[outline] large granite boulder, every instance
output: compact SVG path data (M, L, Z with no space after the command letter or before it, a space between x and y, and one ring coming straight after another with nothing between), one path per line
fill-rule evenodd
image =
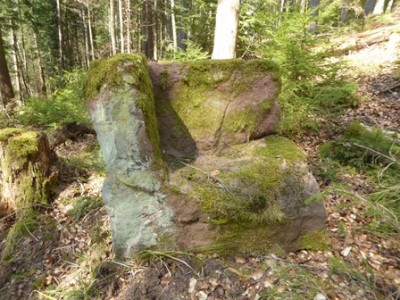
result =
M301 248L301 237L323 228L326 216L323 205L309 200L319 191L316 181L307 169L305 155L295 144L285 138L273 135L279 120L279 107L277 101L280 86L278 69L267 61L203 61L180 64L148 64L141 55L119 55L110 59L93 63L90 70L86 87L88 107L106 163L107 178L104 186L103 195L111 219L114 248L118 257L129 257L139 250L152 246L170 249L212 249L227 253L247 252L264 253L278 247L286 252Z

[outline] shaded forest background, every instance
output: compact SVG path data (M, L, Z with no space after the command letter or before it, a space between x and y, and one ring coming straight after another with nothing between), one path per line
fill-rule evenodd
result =
M2 34L0 48L0 57L5 58L6 64L12 83L12 92L9 87L5 66L2 67L1 89L3 106L11 101L20 106L31 97L41 97L50 95L81 74L77 70L86 70L92 60L110 57L117 53L142 52L151 60L184 60L208 58L212 49L217 1L193 0L101 0L97 1L89 0L5 0L0 3L0 30ZM317 42L317 36L327 36L335 30L360 30L364 28L368 16L390 12L395 5L393 0L370 0L366 1L352 0L315 0L307 1L279 0L243 0L241 4L237 52L237 58L259 58L267 56L286 56L285 61L296 69L296 56ZM305 69L309 68L307 58L300 63ZM298 70L292 70L297 77Z

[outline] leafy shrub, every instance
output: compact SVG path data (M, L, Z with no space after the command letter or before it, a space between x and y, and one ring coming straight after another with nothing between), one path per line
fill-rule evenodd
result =
M326 42L308 29L314 20L310 12L304 13L294 10L279 14L275 12L264 14L265 11L271 11L271 3L253 0L246 3L241 10L241 21L239 47L243 57L267 57L273 60L281 67L282 89L279 98L282 109L282 114L279 132L288 135L294 135L305 130L316 130L319 126L319 120L337 114L345 108L354 106L358 104L359 99L356 93L357 84L346 82L340 74L341 64L327 60L322 47L318 51L316 46Z
M83 95L83 81L86 74L80 70L76 70L68 73L65 73L63 78L66 86L57 90L51 96L45 97L32 97L26 100L26 105L21 108L16 117L25 125L44 126L44 127L55 128L61 125L74 123L83 124L90 124L89 118L86 111L84 98Z
M333 189L337 192L343 192L366 205L367 208L366 215L373 218L366 229L375 234L382 235L400 234L400 171L400 142L396 136L387 134L381 130L376 128L368 128L363 126L359 123L353 121L345 130L342 136L337 140L328 142L321 146L319 150L321 156L330 160L335 160L341 164L354 167L370 176L369 179L371 187L375 190L365 197L342 189Z
M198 60L207 59L210 57L208 53L203 50L201 46L192 41L189 40L185 41L186 46L185 50L179 48L174 50L171 44L167 49L167 59L169 59L179 61L187 61Z

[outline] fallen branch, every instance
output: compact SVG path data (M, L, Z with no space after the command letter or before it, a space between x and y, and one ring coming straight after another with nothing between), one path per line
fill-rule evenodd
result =
M374 44L382 42L388 41L392 33L393 33L400 29L400 24L389 26L368 31L357 34L351 37L347 37L346 40L340 39L336 41L332 41L334 45L336 44L332 50L332 52L346 53L352 50L358 50L369 47Z

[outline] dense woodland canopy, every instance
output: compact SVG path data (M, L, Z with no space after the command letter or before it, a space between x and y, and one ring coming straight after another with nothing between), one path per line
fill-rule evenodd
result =
M112 56L117 53L142 52L151 60L189 59L208 58L212 51L218 1L194 0L146 0L142 1L130 0L2 0L0 4L0 22L1 26L0 47L0 54L2 102L6 105L13 97L18 103L31 96L42 96L51 93L64 82L63 74L74 69L87 69L91 61ZM280 33L278 29L290 19L292 23L285 25L297 27L297 34L301 32L306 25L311 32L320 33L326 32L335 27L343 26L351 22L361 26L366 16L390 11L394 5L395 0L384 1L335 0L334 1L318 0L305 1L243 0L240 4L240 17L236 57L261 57L267 55L274 38ZM219 1L220 6L227 1Z

